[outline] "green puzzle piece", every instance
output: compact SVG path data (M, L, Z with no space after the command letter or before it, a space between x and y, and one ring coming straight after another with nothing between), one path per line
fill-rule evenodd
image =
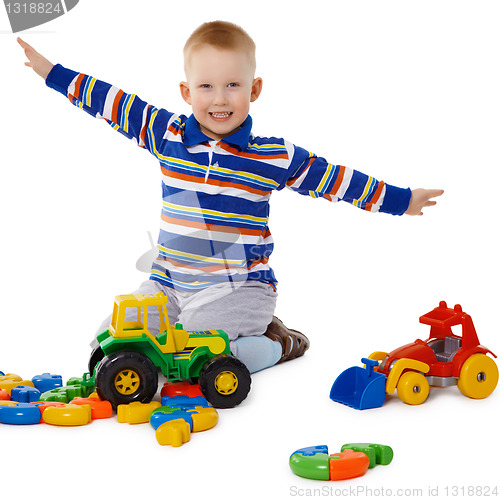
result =
M87 398L95 389L93 380L86 375L85 373L83 377L73 377L68 380L66 386L56 388L43 393L40 397L39 401L53 401L65 403L69 403L73 398L80 397Z
M369 468L373 468L377 465L386 465L390 464L393 458L394 454L392 449L390 446L377 444L365 443L350 443L342 446L341 451L345 451L346 449L350 449L356 452L361 452L365 453L368 457L370 461Z
M329 461L330 458L327 453L317 453L311 456L305 456L301 453L294 453L290 458L289 464L291 469L296 475L310 479L325 480L330 480Z

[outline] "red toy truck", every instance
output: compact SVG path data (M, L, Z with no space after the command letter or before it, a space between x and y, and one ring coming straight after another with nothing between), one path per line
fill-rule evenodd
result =
M399 398L405 403L413 405L424 403L429 395L429 385L443 387L456 385L463 394L471 398L478 399L486 398L495 390L499 376L497 364L488 354L497 357L490 350L480 345L471 317L462 311L461 305L457 305L452 309L447 307L446 302L442 301L437 308L420 317L420 322L431 327L429 338L425 341L418 339L414 342L398 348L389 353L375 352L365 359L366 369L355 367L345 370L333 384L330 396L333 400L358 409L374 408L382 405L385 399L385 394L392 394L396 389ZM457 335L452 330L452 326L462 325L462 336Z

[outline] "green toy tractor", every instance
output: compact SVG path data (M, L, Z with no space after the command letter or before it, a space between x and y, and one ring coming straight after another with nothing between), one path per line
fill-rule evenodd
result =
M163 294L152 294L122 295L116 297L110 327L97 336L98 345L92 353L89 363L89 371L94 380L96 391L101 399L110 401L115 409L117 405L135 402L149 402L156 394L158 383L158 370L162 373L168 381L197 380L205 397L216 408L231 408L242 402L246 397L250 389L251 381L250 373L243 363L230 354L228 335L222 330L189 332L184 330L180 324L173 326L169 324L166 305L169 299ZM155 336L148 329L148 308L157 308L160 319L160 333ZM130 307L136 310L135 321L125 321L125 313Z

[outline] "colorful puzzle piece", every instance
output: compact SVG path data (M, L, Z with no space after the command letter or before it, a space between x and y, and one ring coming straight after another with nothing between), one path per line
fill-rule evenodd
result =
M190 415L187 411L182 409L178 407L170 406L161 406L152 412L149 421L151 425L154 429L158 429L159 426L166 422L181 419L188 423L191 431L193 423Z
M10 395L11 390L15 387L21 385L34 387L34 384L29 380L24 380L19 376L15 374L8 374L0 376L0 388L6 391Z
M160 444L171 444L174 446L178 446L190 440L190 432L199 432L210 429L216 425L218 421L218 413L214 408L210 407L206 399L200 396L192 397L184 395L178 395L170 397L166 396L162 397L162 406L156 409L151 413L150 420L150 424L157 430L156 435L157 439ZM184 425L179 424L183 421Z
M192 397L185 395L177 395L172 397L165 396L161 398L161 405L164 406L186 406L186 405L191 407L198 406L208 407L209 405L208 401L202 396Z
M84 378L78 377L72 377L67 382L66 386L58 387L43 393L40 398L41 401L53 401L65 403L68 403L76 397L87 398L95 390L93 383L92 383Z
M199 396L203 396L200 388L198 384L192 384L185 382L166 382L163 386L160 393L161 397L173 397L179 395L184 395L193 398Z
M41 421L41 413L37 406L27 403L11 401L0 401L0 422L6 424L24 425L37 424Z
M34 376L31 380L36 388L42 393L52 390L59 387L63 387L62 377L59 375L55 375L48 373L42 373L44 374Z
M62 406L49 406L43 411L42 418L45 423L61 426L79 426L88 424L91 420L91 410L90 405L65 404Z
M164 423L157 428L156 433L156 439L160 445L167 445L169 444L175 447L178 447L190 440L190 425L182 419L176 419L171 421Z
M389 446L364 443L354 443L342 446L341 452L330 455L328 455L328 447L324 445L309 447L300 449L292 454L289 461L290 467L295 474L309 479L330 480L343 480L361 476L365 474L368 469L378 464L385 465L389 464L392 460L393 452Z
M370 462L369 468L373 468L377 465L386 465L390 464L393 458L393 451L391 447L386 445L373 444L367 443L350 443L342 446L341 449L342 452L348 449L358 452L362 452L366 454L369 458Z
M292 470L295 474L306 478L320 480L329 480L330 478L329 462L328 449L326 445L320 445L322 446L309 447L298 450L291 455L289 463Z
M342 480L349 479L361 476L365 474L369 467L370 463L368 456L364 453L346 449L345 451L331 455L329 463L330 480Z
M101 401L97 394L93 393L87 398L80 398L78 397L73 399L69 404L82 405L89 405L91 409L91 419L101 419L110 418L113 412L112 404L108 401Z
M40 402L32 403L32 404L36 405L39 409L42 415L42 422L43 420L43 413L47 408L52 407L63 407L67 404L65 403L56 402L50 401L42 402L38 401Z
M194 409L197 411L189 411L192 421L192 432L199 432L207 430L213 428L217 424L218 420L218 413L213 407L203 408L198 407Z
M30 386L19 385L11 389L10 398L13 401L28 403L34 402L38 401L41 394L39 390L35 388Z
M133 402L126 405L118 405L117 412L118 422L123 423L136 424L149 422L150 415L155 409L160 407L160 403L156 401L148 403Z

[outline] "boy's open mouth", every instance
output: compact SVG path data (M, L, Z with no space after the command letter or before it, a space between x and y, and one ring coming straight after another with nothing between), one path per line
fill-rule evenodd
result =
M230 117L233 113L231 112L209 112L212 118L219 119L226 119Z

